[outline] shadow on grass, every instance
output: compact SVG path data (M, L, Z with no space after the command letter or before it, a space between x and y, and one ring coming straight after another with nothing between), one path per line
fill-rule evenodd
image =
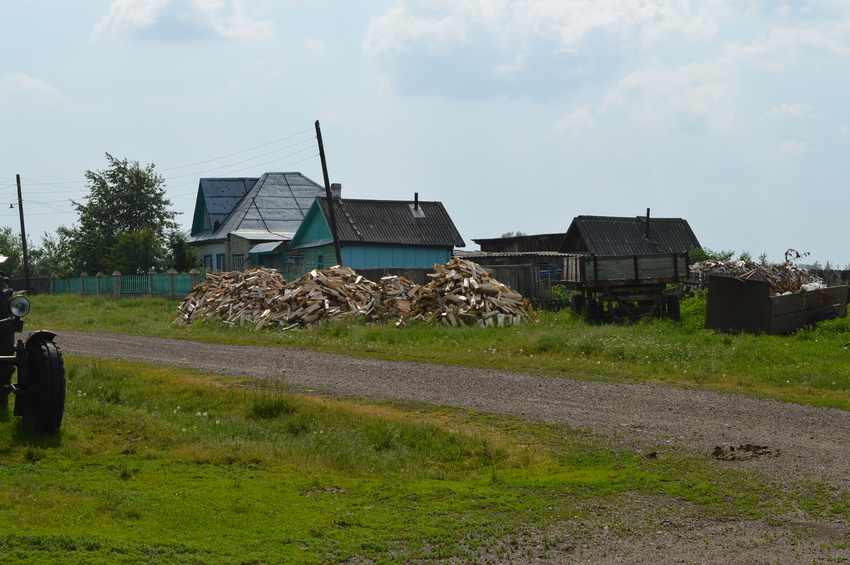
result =
M59 447L62 443L62 433L61 429L54 433L46 433L37 431L26 426L21 419L15 417L13 411L13 405L11 399L6 399L0 398L0 423L10 423L14 421L15 425L12 432L11 440L13 445L30 447L49 448Z

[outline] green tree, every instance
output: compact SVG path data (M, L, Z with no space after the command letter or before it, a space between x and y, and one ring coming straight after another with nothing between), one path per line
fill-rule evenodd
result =
M83 203L71 201L79 216L79 223L71 228L59 227L59 239L65 238L69 243L70 267L76 274L83 271L93 274L100 272L111 273L118 264L121 272L145 272L152 267L162 268L167 257L168 231L176 228L176 212L169 210L171 202L166 196L163 177L155 172L153 163L142 168L137 161L119 160L106 152L109 167L103 171L85 171L90 192ZM135 248L134 245L148 246L142 249Z
M689 259L692 264L707 260L724 261L730 261L734 255L735 252L731 250L721 251L714 251L706 247L701 248L692 248L689 252Z
M51 234L44 232L40 245L28 249L28 258L30 265L30 277L56 276L61 278L73 275L70 263L70 253L68 241L58 234Z
M201 266L202 262L196 248L188 244L188 238L187 233L174 229L169 232L169 246L171 255L170 259L171 267L180 272L186 272Z
M23 277L22 245L20 234L13 233L12 227L8 227L0 228L0 254L8 258L0 264L0 271L10 278L18 278Z

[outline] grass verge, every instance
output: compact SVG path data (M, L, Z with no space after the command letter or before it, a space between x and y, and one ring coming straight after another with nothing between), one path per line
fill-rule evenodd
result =
M684 515L715 521L758 519L778 522L791 513L813 519L850 519L848 495L808 484L778 486L706 456L678 452L663 443L651 454L608 446L593 436L564 426L406 403L361 403L296 395L279 381L256 382L131 363L68 359L69 394L65 424L57 437L30 436L7 411L0 411L0 473L5 487L0 492L0 560L18 563L408 563L426 560L482 563L508 560L531 547L538 558L555 549L566 551L599 535L640 535L664 529Z

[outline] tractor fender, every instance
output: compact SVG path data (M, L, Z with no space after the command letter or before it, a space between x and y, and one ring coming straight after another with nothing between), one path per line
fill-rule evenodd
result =
M26 339L25 346L28 348L33 344L41 342L51 342L58 335L54 332L47 330L37 330L29 335Z

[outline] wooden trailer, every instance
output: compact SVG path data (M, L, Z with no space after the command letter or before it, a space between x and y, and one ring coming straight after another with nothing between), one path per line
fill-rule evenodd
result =
M652 315L665 315L675 319L680 319L680 303L681 293L667 291L668 285L686 282L689 278L688 263L688 253L659 253L617 256L577 255L565 259L565 281L576 290L572 300L572 309L575 314L583 314L588 322L597 323L607 318L614 322Z

